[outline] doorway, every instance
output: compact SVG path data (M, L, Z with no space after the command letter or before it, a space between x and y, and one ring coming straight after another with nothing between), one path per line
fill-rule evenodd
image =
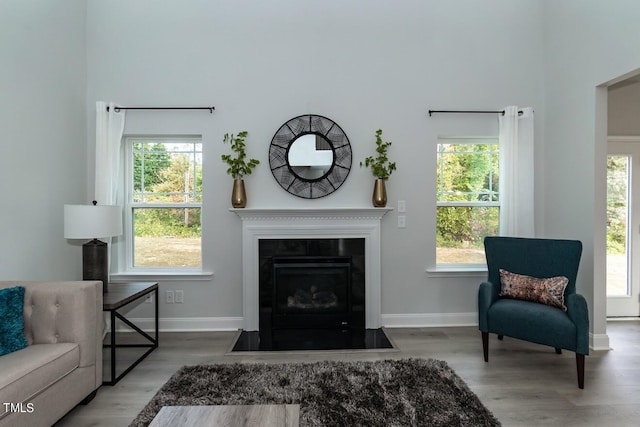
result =
M607 317L619 317L640 316L640 264L639 260L640 246L640 137L610 137L608 141L607 168L607 240L606 269Z

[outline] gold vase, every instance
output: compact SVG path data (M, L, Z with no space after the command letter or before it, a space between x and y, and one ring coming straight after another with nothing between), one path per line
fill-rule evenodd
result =
M231 203L234 208L244 208L246 205L247 198L243 179L234 179L231 199Z
M375 179L372 201L374 207L385 207L387 203L387 197L385 183L384 179Z

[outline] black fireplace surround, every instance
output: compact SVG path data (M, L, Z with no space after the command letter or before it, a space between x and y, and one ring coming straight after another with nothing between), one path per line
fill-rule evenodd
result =
M243 332L232 351L261 350L347 349L364 348L392 348L382 330L366 330L365 325L365 238L323 238L319 239L259 239L259 332Z

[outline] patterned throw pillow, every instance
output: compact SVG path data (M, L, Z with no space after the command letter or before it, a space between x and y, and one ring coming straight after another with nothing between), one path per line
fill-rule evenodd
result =
M499 269L500 274L501 290L498 296L536 302L552 306L567 311L567 307L564 304L564 292L568 282L568 278L563 276L552 277L543 279L514 273L501 269Z
M16 287L0 289L0 356L25 348L28 344L24 334L24 323L23 312L25 288L21 286Z

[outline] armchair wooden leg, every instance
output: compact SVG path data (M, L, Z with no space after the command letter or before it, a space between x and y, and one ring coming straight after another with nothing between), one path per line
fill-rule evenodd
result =
M576 353L576 362L578 378L578 384L580 389L584 389L584 373L585 355Z
M555 350L556 354L560 354L558 355L562 354L562 349L560 348L555 348Z
M489 336L488 332L482 332L483 353L485 362L488 362L488 352Z

